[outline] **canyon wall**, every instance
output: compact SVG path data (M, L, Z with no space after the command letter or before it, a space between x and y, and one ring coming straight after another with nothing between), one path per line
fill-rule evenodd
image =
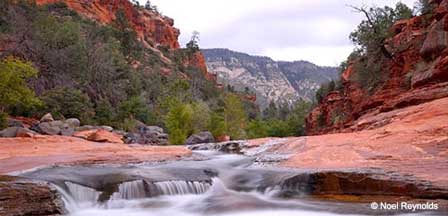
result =
M406 20L401 20L394 24L390 30L393 35L385 41L387 49L393 54L393 58L381 67L381 71L387 76L374 91L370 92L353 79L362 72L354 66L354 62L350 62L347 68L341 76L342 86L340 90L329 92L307 118L307 131L309 135L342 132L347 132L377 128L389 123L379 119L375 122L366 120L382 113L435 100L441 98L448 97L448 0L436 0L431 2L435 8L432 13L414 17Z

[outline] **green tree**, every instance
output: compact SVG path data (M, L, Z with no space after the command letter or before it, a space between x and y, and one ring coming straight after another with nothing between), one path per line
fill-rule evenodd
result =
M46 111L51 113L60 118L76 118L80 119L84 123L91 123L95 113L94 110L93 105L90 101L89 97L85 94L79 90L65 87L66 88L58 88L50 90L44 93L41 97L46 106Z
M246 126L247 117L244 108L243 104L238 96L231 94L226 94L224 101L224 117L226 130L229 136L233 139L241 139L245 138L245 132L244 130Z
M418 14L422 15L431 14L434 9L434 4L431 4L429 0L420 0L416 2L415 9Z
M268 137L269 135L269 129L268 122L260 119L254 119L256 120L251 120L248 124L246 130L248 138L252 139L257 138Z
M35 97L35 95L33 91L27 87L27 79L33 78L37 76L38 72L29 62L25 62L13 57L8 57L0 61L0 113L5 112L8 107L20 104L26 106L33 106L41 103L39 99Z
M218 112L213 112L211 115L210 120L209 127L208 125L208 130L212 133L214 137L219 137L225 135L226 135L226 127L224 117L222 113Z
M190 41L186 44L186 46L189 51L194 53L195 52L199 51L199 34L201 34L197 31L193 31Z
M211 111L209 107L205 102L200 101L195 103L191 104L192 110L192 133L196 133L207 130L211 120Z
M134 96L124 101L119 105L118 116L118 121L123 121L126 119L132 119L140 121L146 124L151 124L154 120L153 116L148 106L145 102L143 98L138 96Z
M388 58L392 58L392 54L388 51L384 43L385 39L389 37L392 33L389 29L395 22L401 19L406 19L412 17L412 10L403 3L400 2L396 4L395 9L387 6L383 8L377 7L367 8L351 7L356 10L356 11L365 15L366 19L360 23L355 31L351 33L350 38L354 44L359 46L360 49L366 52L374 51L380 49L383 54Z
M168 130L169 134L169 140L171 144L177 145L184 144L189 135L191 134L193 126L192 127L193 117L193 110L191 106L192 105L179 103L172 103L168 113L165 117L165 125Z

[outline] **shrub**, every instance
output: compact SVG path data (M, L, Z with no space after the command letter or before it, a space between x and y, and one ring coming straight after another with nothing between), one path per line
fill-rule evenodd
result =
M244 107L239 97L233 94L227 94L224 100L224 116L226 131L232 139L241 139L245 138L245 134L244 129L246 126L247 117L245 112Z
M0 130L1 130L7 127L8 125L7 121L7 117L8 115L6 113L2 112L0 112Z
M257 138L267 137L269 135L268 130L269 132L269 127L267 122L259 119L256 119L249 122L247 127L246 130L248 138L252 139Z
M168 112L165 118L165 125L168 130L169 134L169 140L171 144L178 144L176 145L184 144L189 135L192 133L193 111L191 105L187 104L177 103L173 103L170 107Z
M34 92L27 87L26 80L30 78L36 77L38 72L31 64L12 57L9 57L0 61L0 112L4 111L8 108L12 106L21 105L25 107L30 107L42 103L35 96Z
M91 123L94 115L94 111L93 106L88 96L80 91L76 89L68 88L58 88L45 92L41 97L44 102L46 106L46 111L51 113L56 116L60 118L64 117L67 118L76 118L80 119L84 123Z
M121 103L118 111L119 121L122 121L126 119L134 119L142 122L146 124L151 124L154 120L154 118L148 106L141 97L132 97L127 100Z
M226 129L225 122L223 114L222 114L218 112L213 112L211 115L210 119L210 123L208 127L208 130L212 133L214 137L219 137L225 135L226 135Z

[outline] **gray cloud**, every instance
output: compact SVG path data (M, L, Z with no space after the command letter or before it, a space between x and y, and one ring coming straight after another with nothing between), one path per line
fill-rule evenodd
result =
M227 0L226 2L201 0L152 0L156 4L160 4L159 8L169 16L173 17L176 21L176 26L181 29L182 34L180 40L184 45L189 39L191 31L196 30L201 32L200 46L204 48L227 48L252 54L268 56L278 60L308 60L323 65L335 65L344 60L353 47L349 40L348 36L363 18L360 14L355 13L346 5L370 5L374 3L379 6L396 4L399 0L337 0L316 0L312 1L298 0L269 0L249 1ZM415 0L402 1L412 7Z

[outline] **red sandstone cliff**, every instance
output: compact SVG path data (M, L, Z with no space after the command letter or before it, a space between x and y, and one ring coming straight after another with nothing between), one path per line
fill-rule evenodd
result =
M386 112L405 107L419 104L448 96L448 0L432 0L436 7L432 15L414 17L408 20L402 20L394 24L391 30L395 35L386 41L387 48L393 53L395 62L391 60L386 64L382 66L382 70L389 76L374 93L369 93L351 79L358 73L352 64L344 71L341 78L343 86L343 90L330 92L316 108L307 116L307 132L311 135L338 132L347 132L376 128L389 123L384 121L364 121L370 117Z
M110 24L115 18L116 12L121 9L125 12L126 16L130 23L130 24L137 34L140 40L148 45L155 47L159 45L166 46L172 49L175 49L179 48L178 37L180 33L178 29L173 27L174 24L174 20L156 13L156 12L136 7L127 0L35 0L38 5L60 2L66 3L68 7L78 12L82 16L92 19L104 24Z

